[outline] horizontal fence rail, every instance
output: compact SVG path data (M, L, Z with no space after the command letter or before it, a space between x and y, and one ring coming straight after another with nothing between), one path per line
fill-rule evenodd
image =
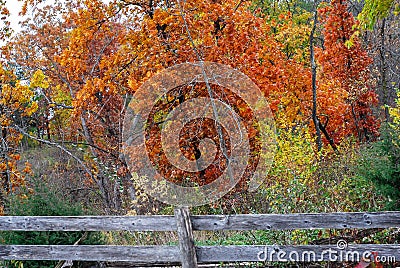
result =
M244 262L270 262L274 261L313 262L331 261L348 262L356 262L362 259L376 260L376 256L380 256L383 261L391 262L400 261L400 245L394 244L355 244L311 245L257 245L235 246L194 246L193 231L207 230L211 231L222 230L286 230L309 229L351 229L400 228L400 212L344 213L269 214L229 215L220 215L190 216L188 208L176 208L174 216L59 216L55 217L45 216L0 216L0 231L119 231L123 230L132 231L173 231L178 233L179 246L123 246L101 245L0 245L0 260L65 260L88 261L127 261L132 262L131 266L146 264L180 264L184 267L197 267L197 263Z
M349 229L354 228L361 229L384 228L393 228L400 227L400 212L380 212L366 213L357 212L353 213L317 213L283 214L253 214L231 215L219 215L189 216L194 230L207 230L211 231L222 230L287 230L310 229ZM9 231L118 231L122 230L133 231L177 231L176 220L174 216L160 216L155 216L42 216L4 216L0 217L0 230Z
M400 260L400 245L388 244L362 244L350 245L344 250L340 250L334 245L321 245L269 246L259 245L237 246L201 246L195 247L197 256L197 262L202 263L237 262L244 262L277 261L316 262L333 260L354 262L363 257L363 254L369 256L368 252L376 252L389 260ZM92 261L125 261L156 264L161 263L179 263L181 260L179 246L113 246L97 245L93 246L79 245L28 246L22 245L7 245L5 246L0 246L0 259L7 260L69 260Z

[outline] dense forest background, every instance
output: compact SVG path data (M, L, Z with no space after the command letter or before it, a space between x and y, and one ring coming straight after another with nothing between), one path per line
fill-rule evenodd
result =
M219 201L192 209L197 214L230 213L281 213L396 210L400 208L400 35L399 4L397 0L327 1L289 0L285 1L267 0L216 0L196 1L116 0L105 3L99 0L56 0L50 5L43 0L25 0L20 15L25 15L21 31L13 34L4 1L0 1L2 18L1 33L2 39L0 75L0 213L4 215L155 214L172 212L172 207L161 203L149 196L134 182L121 149L123 122L127 105L138 88L153 75L166 68L181 63L201 60L222 63L241 71L254 81L268 100L275 119L277 138L277 149L273 164L262 186L255 192L248 192L244 183L239 183L232 192ZM204 240L240 242L244 240L263 242L280 239L288 243L315 242L345 235L351 241L398 241L399 237L393 230L377 230L370 233L345 230L341 233L334 232L310 231L257 233L257 237L242 233L210 238L204 233ZM102 239L120 243L144 240L124 234L103 234ZM182 90L171 103L180 101L187 93ZM15 236L1 238L7 242L21 239ZM80 235L64 238L73 243ZM40 240L39 236L31 236L31 241ZM155 157L162 152L151 150ZM52 238L46 237L43 243L48 243Z

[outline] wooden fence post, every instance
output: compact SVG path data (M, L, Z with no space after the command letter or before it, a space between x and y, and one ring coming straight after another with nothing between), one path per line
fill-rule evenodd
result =
M196 250L194 244L192 225L190 218L190 213L188 207L180 207L174 209L175 216L177 223L177 229L179 241L179 245L181 256L182 264L182 268L198 268L197 261Z

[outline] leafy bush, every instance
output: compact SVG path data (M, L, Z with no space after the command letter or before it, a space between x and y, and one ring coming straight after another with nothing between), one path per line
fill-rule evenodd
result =
M388 124L384 124L381 128L381 135L380 140L367 146L362 150L361 155L358 172L362 176L375 183L378 191L387 198L388 201L385 209L389 209L400 210L400 133L398 129Z
M8 215L13 216L75 216L88 214L79 204L70 202L53 191L43 184L37 182L33 193L26 193L26 195L15 195L10 198ZM15 231L11 232L0 232L0 242L3 244L26 245L71 245L80 239L80 244L102 244L102 238L99 233L91 232L85 235L85 232L58 232L54 231L38 232L28 232ZM7 267L40 268L50 267L54 268L58 261L13 261L2 264ZM83 263L75 263L76 267L83 267ZM86 239L81 239L84 235Z

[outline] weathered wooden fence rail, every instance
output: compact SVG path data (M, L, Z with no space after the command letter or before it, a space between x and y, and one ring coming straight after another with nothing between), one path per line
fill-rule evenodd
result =
M41 217L7 216L0 217L0 231L118 231L122 230L135 231L178 231L179 246L122 246L98 245L0 245L0 260L69 260L92 261L127 261L139 264L157 264L182 263L182 267L196 267L198 263L241 262L280 261L312 262L325 261L358 261L362 258L371 258L379 256L381 261L389 262L400 261L400 244L345 244L323 245L257 245L235 246L194 246L192 230L279 230L314 229L345 229L400 228L400 212L354 213L327 213L278 215L274 214L236 215L221 215L189 216L187 208L175 209L175 216L93 216L71 217Z

